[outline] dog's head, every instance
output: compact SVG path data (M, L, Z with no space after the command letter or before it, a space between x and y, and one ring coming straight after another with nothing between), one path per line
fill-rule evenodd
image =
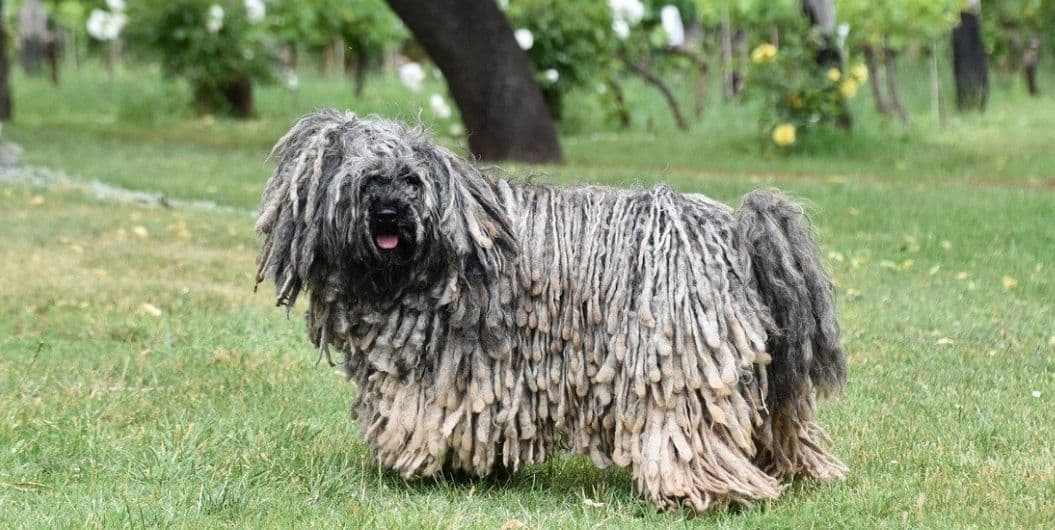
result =
M312 290L339 284L343 295L370 302L392 302L408 291L422 292L455 279L472 285L496 277L515 245L499 179L481 174L475 167L432 141L422 130L380 118L363 118L330 110L318 112L301 119L276 146L277 168L265 190L257 225L265 240L258 261L258 281L271 277L279 287L279 303L291 304L302 286Z

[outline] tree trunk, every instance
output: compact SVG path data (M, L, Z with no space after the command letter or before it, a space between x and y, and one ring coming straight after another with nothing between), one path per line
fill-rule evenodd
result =
M1039 60L1040 48L1041 48L1039 35L1032 35L1028 41L1023 51L1022 58L1022 62L1023 72L1026 79L1027 86L1030 96L1039 96L1039 90L1037 82L1037 67Z
M344 39L340 37L336 37L332 40L333 54L333 68L339 75L343 75L346 59L346 45Z
M234 117L244 119L252 116L254 109L253 93L251 80L243 76L235 79L225 84L223 88L223 95L229 107L230 111Z
M883 94L883 83L884 72L880 68L880 64L875 49L869 45L863 48L863 54L870 74L869 79L869 84L872 91L876 106L876 110L881 114L888 116L892 114L890 106Z
M354 92L357 97L361 97L365 87L367 73L369 66L369 56L364 50L357 48L352 55L354 58Z
M49 34L47 26L47 13L40 0L29 0L22 4L18 14L18 37L21 53L21 63L24 71L30 75L40 75L45 57L45 48L49 39Z
M902 122L907 122L907 114L901 102L899 90L897 82L896 65L897 54L892 49L886 48L884 51L884 72L891 109Z
M725 102L738 100L745 86L744 77L734 64L734 58L745 37L743 32L732 26L730 15L727 8L723 13L720 33L721 45L721 63L723 74L723 94Z
M812 26L818 29L825 43L815 56L816 63L821 67L834 66L841 66L842 58L835 39L836 23L836 12L834 0L802 0L802 7Z
M202 114L215 113L223 113L230 116L243 119L251 117L254 111L253 89L251 79L245 76L240 76L217 85L209 84L203 84L194 88L194 99L198 112Z
M836 41L836 12L834 0L802 0L801 4L803 11L814 28L818 30L823 40L820 48L813 57L817 65L822 69L833 67L842 68L842 56ZM853 120L846 102L844 100L841 104L840 114L836 117L836 126L848 130L852 128Z
M632 72L638 75L661 92L674 118L677 127L682 131L688 131L689 127L685 119L678 102L672 91L662 79L649 69L647 65L636 63L629 59L625 54L621 54L621 58L627 65Z
M694 95L694 113L697 119L701 119L704 114L706 101L709 67L706 57L690 49L686 46L668 46L662 49L663 52L683 57L689 60L697 68L696 84Z
M954 28L952 36L954 72L957 96L957 106L959 110L985 110L988 94L988 66L981 31L979 0L972 0L970 9L960 12L960 23Z
M553 120L536 79L529 58L517 44L510 24L493 0L388 0L388 4L403 21L445 76L451 93L461 112L473 155L485 160L516 160L530 162L557 162L563 159Z
M61 66L60 59L61 47L60 32L53 20L49 18L48 24L49 38L45 44L44 53L52 83L57 86L60 84L60 70Z
M613 79L609 81L609 86L616 104L616 110L618 119L622 128L625 129L629 128L631 121L631 116L626 102L624 93L621 86L616 80Z
M0 121L9 122L13 117L13 106L10 88L9 76L10 70L10 63L8 55L8 37L5 24L0 23ZM4 21L4 1L0 0L0 21Z

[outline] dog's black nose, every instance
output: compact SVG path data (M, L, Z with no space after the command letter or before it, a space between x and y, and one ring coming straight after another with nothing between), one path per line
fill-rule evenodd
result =
M395 209L385 206L387 207L382 207L376 210L373 215L377 221L386 222L395 222L397 219L397 213Z

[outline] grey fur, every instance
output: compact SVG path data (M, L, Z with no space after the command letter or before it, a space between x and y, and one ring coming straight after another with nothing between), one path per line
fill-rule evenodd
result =
M591 457L598 466L631 467L638 489L659 507L687 505L701 513L717 503L775 499L784 488L781 481L796 473L826 480L843 476L846 468L823 448L824 433L814 420L814 395L834 392L844 384L846 367L839 341L831 285L820 264L809 225L800 207L771 191L747 194L739 212L701 196L679 194L667 187L627 190L593 186L559 187L509 182L488 174L432 142L424 132L390 121L328 110L302 118L276 146L277 168L265 190L257 226L264 237L256 280L274 280L279 304L291 307L302 289L310 293L307 321L310 338L329 359L331 348L359 389L351 412L378 461L407 477L429 476L448 469L479 476L540 461L562 447ZM379 250L377 220L382 202L400 211L400 254Z

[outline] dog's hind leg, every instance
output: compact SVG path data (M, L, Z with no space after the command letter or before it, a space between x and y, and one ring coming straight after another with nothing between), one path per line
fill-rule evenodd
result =
M747 503L778 498L784 487L752 463L751 458L741 450L720 425L699 424L699 428L679 425L674 410L652 401L647 410L642 429L636 440L632 452L632 468L637 488L656 505L663 508L677 508L686 505L700 514L715 506L731 502ZM684 395L674 407L687 406Z

